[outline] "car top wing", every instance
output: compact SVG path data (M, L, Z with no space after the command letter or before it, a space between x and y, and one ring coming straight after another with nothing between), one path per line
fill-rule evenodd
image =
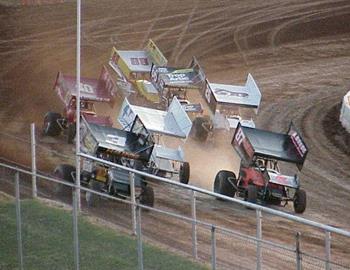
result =
M151 58L153 63L157 64L155 65L159 65L166 66L168 62L168 61L161 51L152 39L149 39L145 48L145 50Z
M230 85L225 84L211 83L207 80L205 86L203 93L204 97L213 113L216 111L217 104L232 105L253 108L258 110L261 100L261 94L260 90L251 74L248 74L246 82L244 86Z
M153 64L151 68L151 73L150 75L151 81L160 92L167 87L191 89L191 88L198 89L202 88L202 84L204 84L205 80L205 74L203 70L196 59L197 58L193 58L189 66L183 68L163 66L157 66Z
M84 117L87 122L96 124L104 126L112 126L113 124L111 118L108 116L101 116L97 115L85 114L83 112Z
M163 111L134 105L131 105L125 97L118 117L118 121L122 126L126 130L130 130L136 116L138 116L145 126L150 132L172 136L182 138L187 138L192 126L192 122L179 102L175 96L167 111Z
M117 89L108 71L104 65L103 67L99 79L86 78L82 77L80 81L81 86L80 89L80 96L81 100L87 100L99 102L107 102L112 104L114 100ZM76 81L76 77L74 76L65 75L61 72L58 72L54 87L54 91L58 94L59 98L67 105L68 105L72 96L76 96L77 92Z
M179 146L177 149L169 148L163 145L156 144L153 150L152 156L153 154L154 159L164 159L172 161L176 161L185 162L184 154L183 149Z
M82 116L81 127L81 151L95 156L99 149L103 149L131 158L149 161L154 145L154 141L140 120L135 125L134 132L122 130L116 128L90 123Z
M250 164L255 157L269 158L294 163L301 169L308 153L308 149L300 134L296 129L292 123L291 124L287 133L285 134L272 132L260 129L252 128L243 126L239 123L235 132L231 143L234 148L245 164Z
M109 65L117 74L119 78L125 79L122 70L127 67L131 70L138 72L150 72L151 67L152 63L158 66L167 66L168 61L161 51L155 43L155 42L149 39L146 46L143 50L120 50L114 47L112 47L111 55L109 61ZM120 63L120 57L123 60ZM119 64L123 63L122 66Z

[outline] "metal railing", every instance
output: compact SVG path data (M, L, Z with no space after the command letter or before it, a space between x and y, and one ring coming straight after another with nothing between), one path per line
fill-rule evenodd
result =
M77 154L82 158L88 159L114 167L120 168L129 172L131 195L130 200L119 198L80 186L36 173L36 156L35 129L33 124L31 131L32 171L23 169L0 162L0 167L16 171L14 182L16 189L16 200L18 251L20 269L23 269L23 260L21 232L21 224L19 190L19 173L30 175L32 180L32 195L35 199L38 195L36 184L38 178L68 186L74 189L72 201L74 246L75 250L75 268L80 270L79 249L78 220L79 207L76 198L76 194L82 191L92 193L110 200L118 201L131 206L131 233L136 235L139 269L144 269L143 260L143 230L148 229L142 226L143 208L150 212L183 221L190 225L192 246L191 254L193 258L208 262L209 257L211 269L230 268L234 265L241 263L239 257L229 262L221 255L224 244L228 244L227 238L248 242L251 250L255 250L255 255L249 256L256 259L255 265L248 261L246 268L262 270L264 263L264 256L267 251L279 250L285 252L286 262L281 268L290 270L288 262L293 262L293 269L307 269L307 257L314 261L323 266L321 269L350 269L349 265L338 264L331 258L332 242L331 234L340 235L350 239L350 232L300 217L233 198L228 197L193 186L180 183L123 166L81 153ZM202 220L197 217L197 206L201 203L196 200L200 194L223 200L256 210L256 223L255 236ZM262 225L263 213L275 216L319 229L324 233L324 255L314 255L302 251L300 245L300 233L296 234L294 243L287 245L263 239L263 229ZM141 175L160 183L191 191L189 197L191 212L190 217L182 214L140 204L135 198L135 174ZM202 238L206 237L210 247L205 253L200 247L202 241L198 240L198 229L203 230ZM199 251L207 256L199 256ZM314 269L312 265L310 269Z

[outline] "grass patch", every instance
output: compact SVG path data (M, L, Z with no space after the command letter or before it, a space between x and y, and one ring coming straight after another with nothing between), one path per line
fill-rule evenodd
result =
M37 201L29 200L24 200L21 204L23 251L24 255L24 269L74 269L72 217L69 211L48 207ZM135 238L118 233L108 228L101 227L90 223L83 217L79 217L80 263L82 269L137 269L137 243ZM19 269L17 258L16 215L14 201L0 200L0 269ZM156 247L151 246L144 243L144 269L166 269L170 270L181 269L208 269L207 267L195 263L183 257L169 253Z
M13 200L15 199L11 196L7 195L7 194L0 191L0 203L5 202L15 201Z

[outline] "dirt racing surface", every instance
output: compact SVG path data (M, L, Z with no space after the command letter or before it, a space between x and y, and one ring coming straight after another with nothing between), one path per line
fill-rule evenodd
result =
M156 42L172 66L188 65L192 56L196 56L211 82L243 85L249 72L253 75L262 93L262 104L255 122L257 127L278 132L286 131L291 119L301 131L310 150L307 160L300 174L302 187L307 191L308 201L306 212L301 216L323 223L350 230L350 174L349 135L344 132L338 121L339 113L336 109L350 86L350 1L325 0L321 1L308 0L262 1L255 0L239 1L178 1L158 0L148 1L85 0L82 5L82 38L81 69L82 76L97 78L103 64L107 64L112 46L125 50L142 49L150 37ZM52 88L58 71L75 75L76 13L75 3L68 1L48 1L43 4L27 5L14 4L10 1L0 1L1 46L0 87L0 124L1 130L0 157L23 164L29 164L29 154L14 137L25 140L29 139L29 124L34 121L39 128L47 111L62 111L63 107ZM213 139L204 144L190 138L183 145L186 156L191 165L191 184L211 190L215 174L221 169L238 170L238 159L230 145L232 133L216 133ZM218 202L206 202L200 208L208 219L230 226L229 217L237 219L234 223L248 224L242 217L246 215L253 229L255 216L242 208L219 211ZM73 146L67 146L64 139L39 138L39 142L52 150L71 155ZM165 196L159 187L156 203L164 203L170 208L181 208L179 196ZM49 171L60 161L52 155L42 155L38 161L40 170ZM297 172L296 166L282 166L282 171L291 175ZM293 213L292 206L280 210ZM116 107L112 116L115 122L118 111ZM288 224L279 221L278 225L287 228ZM350 250L348 245L343 251L349 254ZM159 220L155 220L153 226L159 226ZM153 230L153 236L157 239L157 230ZM198 94L198 102L205 103ZM163 220L171 225L173 220Z

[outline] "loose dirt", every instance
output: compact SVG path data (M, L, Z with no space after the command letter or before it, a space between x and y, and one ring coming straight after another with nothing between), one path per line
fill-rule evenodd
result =
M102 65L107 64L112 46L122 49L141 49L149 38L153 39L168 58L171 65L188 65L192 56L196 56L211 82L238 84L244 84L247 74L253 75L262 93L262 104L255 122L257 127L278 132L286 131L291 120L300 129L310 149L307 161L300 175L303 187L308 193L308 207L302 217L350 230L350 176L349 135L344 132L338 122L338 111L342 97L349 89L350 31L350 5L348 1L275 0L263 1L167 1L155 0L139 1L85 0L82 7L82 76L98 78ZM0 1L0 55L2 59L0 69L0 125L1 131L0 156L4 159L30 166L29 124L33 122L40 128L46 111L62 111L62 105L52 89L58 70L68 74L75 74L76 11L75 3L70 1L52 1L48 4L36 5L16 5L7 1ZM190 138L183 145L186 156L191 164L191 184L211 190L215 175L219 169L238 170L238 159L230 145L232 134L217 133L215 139L204 145ZM206 198L201 198L198 208L199 216L230 228L243 227L254 235L255 215L246 209L232 206ZM40 149L38 161L40 170L50 172L57 163L62 161L74 163L73 146L66 145L64 138L53 139L41 137L37 130ZM172 230L166 238L160 229L176 227L177 221L166 217L156 218L150 214L145 220L149 237L161 242L169 242L178 248L191 251L189 235L181 235ZM267 217L264 235L282 242L293 242L293 233L298 229L311 234L310 229L294 225L277 218ZM175 209L188 214L189 202L184 203L181 198L188 199L187 195L176 189L170 191L162 186L156 186L157 204L167 209ZM93 213L124 226L129 226L129 209L106 201L104 213L96 209ZM339 243L339 254L350 252L349 244ZM286 173L294 174L296 169L288 164L281 168ZM219 250L223 254L230 254L233 247L228 245ZM309 239L311 244L320 242L312 234ZM223 265L230 267L233 261L223 259ZM291 213L293 209L289 206L281 210ZM115 122L118 110L115 106L113 117ZM277 229L286 232L276 235ZM99 111L111 111L105 107ZM340 260L345 260L343 256L339 255ZM209 249L201 255L208 254Z

